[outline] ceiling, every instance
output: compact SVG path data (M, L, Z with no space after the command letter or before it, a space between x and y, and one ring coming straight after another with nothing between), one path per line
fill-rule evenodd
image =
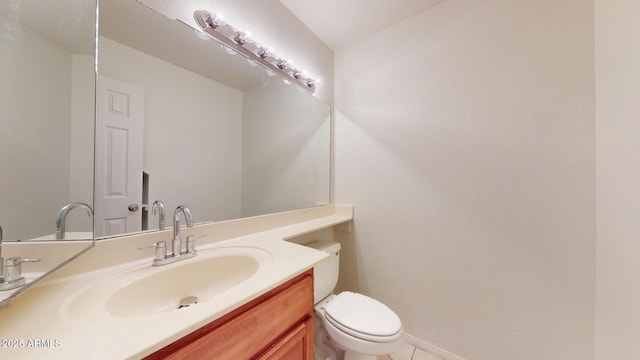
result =
M4 1L0 6L0 16L7 14L7 19L15 19L32 30L64 48L72 54L93 54L94 50L96 1L76 0L59 0L53 1L31 0L22 0L18 2Z
M358 40L430 8L446 0L308 0L282 0L280 1L328 46L335 51Z
M283 0L279 0L329 47L335 51L360 39L437 5L446 0ZM22 18L31 28L50 37L53 41L61 44L73 53L91 54L93 50L91 45L93 34L92 28L94 16L93 2L80 0L59 0L53 1L31 0L22 0L20 3L24 14ZM111 1L107 1L101 6L105 6ZM69 36L76 33L78 37ZM78 27L84 30L77 31ZM37 21L43 19L47 21Z

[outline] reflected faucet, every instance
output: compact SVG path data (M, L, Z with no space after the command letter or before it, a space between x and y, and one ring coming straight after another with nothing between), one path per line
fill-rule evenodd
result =
M181 255L182 243L180 236L180 213L183 213L187 227L193 227L192 215L190 209L184 205L180 205L174 210L173 229L172 254L175 257Z
M72 202L63 206L59 211L56 218L56 239L64 239L66 231L66 218L69 212L76 207L80 207L84 208L90 220L93 218L93 210L88 204L80 202Z
M152 206L152 214L155 215L158 213L158 224L159 230L164 230L165 228L165 207L163 202L159 200L155 200Z

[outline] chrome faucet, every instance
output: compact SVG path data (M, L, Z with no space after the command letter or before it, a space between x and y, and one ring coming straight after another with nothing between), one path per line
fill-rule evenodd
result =
M193 227L192 215L190 209L184 205L180 205L174 210L173 227L172 255L173 256L179 256L181 253L182 245L182 241L180 235L180 214L183 213L187 227Z
M184 205L180 205L175 209L173 223L173 236L171 250L169 254L167 250L166 241L160 241L138 249L155 248L155 257L153 260L153 265L156 266L164 265L197 256L197 252L195 249L195 239L199 237L207 235L191 235L187 236L186 245L186 249L182 251L182 242L180 234L180 222L181 214L184 216L187 227L193 227L193 222L191 212L189 208Z
M85 209L90 220L93 218L93 210L88 204L80 202L72 202L63 206L59 211L56 218L56 239L64 239L66 231L66 218L69 212L76 207L81 207Z
M152 206L152 214L154 215L158 214L158 224L159 230L164 230L165 228L165 207L163 202L159 200L155 200Z
M25 285L26 282L24 277L21 273L21 264L29 262L38 262L41 260L37 258L29 258L11 257L6 259L6 263L2 255L2 249L3 231L0 225L0 291L9 290Z
M41 260L38 258L28 258L12 257L6 259L2 266L2 276L0 276L0 291L13 289L25 285L26 281L21 271L21 264L31 262L38 262Z

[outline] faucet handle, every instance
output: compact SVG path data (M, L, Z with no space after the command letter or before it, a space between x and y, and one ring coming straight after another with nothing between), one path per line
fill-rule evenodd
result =
M39 258L29 258L11 257L6 260L6 266L13 266L18 265L24 263L39 262L42 260Z
M195 246L195 239L208 236L207 234L202 234L204 235L191 235L187 236L186 243L186 254L194 254L196 253Z
M38 262L41 260L38 258L27 258L15 257L11 257L6 259L4 266L3 277L4 282L9 283L16 283L22 280L23 276L22 277L21 264L24 263L34 262Z
M156 248L154 262L159 261L165 260L166 258L166 241L160 241L150 245L139 247L138 250L141 250L149 248Z

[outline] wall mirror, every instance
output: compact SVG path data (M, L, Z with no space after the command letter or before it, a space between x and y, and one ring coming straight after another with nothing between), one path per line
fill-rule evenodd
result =
M57 214L64 205L73 202L93 203L93 154L94 135L95 42L96 0L58 0L54 1L16 0L0 2L0 166L2 173L0 184L0 220L4 241L46 240L55 239ZM70 211L66 223L66 239L93 239L93 222L86 211Z
M0 181L0 268L12 257L32 258L36 255L40 263L24 265L19 277L3 274L0 289L0 309L5 308L12 299L55 270L93 246L93 219L89 216L93 199L95 99L96 0L14 0L0 2L0 168L2 172ZM75 240L58 244L66 250L41 256L44 252L38 250L42 240L56 240L57 222L62 225L58 234L63 240ZM73 203L87 204L85 211L69 204ZM66 221L58 222L58 216Z
M100 3L97 88L95 225L96 237L105 237L160 228L159 211L153 212L153 204L160 200L164 206L166 227L172 227L173 210L182 203L190 207L195 222L219 221L311 207L329 202L330 108L306 91L290 85L215 42L181 21L168 18L153 9L134 0L111 0Z

